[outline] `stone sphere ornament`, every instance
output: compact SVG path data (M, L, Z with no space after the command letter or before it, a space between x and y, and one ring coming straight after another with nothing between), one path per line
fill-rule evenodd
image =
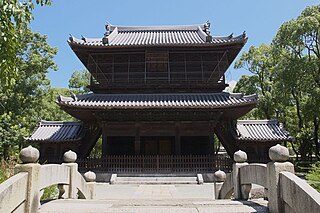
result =
M39 150L35 148L30 145L30 146L27 147L22 149L20 152L19 156L20 160L24 163L36 163L38 161L40 154Z
M66 152L65 152L63 156L64 162L67 163L74 163L77 159L77 154L71 150L70 150Z
M240 150L239 150L235 152L233 156L234 157L234 161L238 163L243 163L247 161L247 155L244 151Z
M272 146L269 150L269 156L272 161L277 162L283 162L288 160L289 158L289 151L286 147L279 145L281 144L276 144L278 145Z
M218 182L224 182L226 179L226 173L223 171L219 170L214 173L214 177L217 183Z
M85 173L84 176L85 180L88 182L92 182L96 181L96 174L93 172L91 171L89 171Z

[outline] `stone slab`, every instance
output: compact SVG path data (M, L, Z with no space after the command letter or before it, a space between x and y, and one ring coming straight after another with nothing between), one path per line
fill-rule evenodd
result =
M260 212L264 213L268 212L265 201L261 200L248 201L244 202L225 200L218 200L214 201L210 200L205 201L181 200L110 200L102 200L98 201L86 200L54 200L41 206L39 212L43 213L52 212L75 212L79 213L90 212L111 212L142 213L152 212L155 213L190 213L199 212L204 213L208 212L213 213L217 212L232 213Z

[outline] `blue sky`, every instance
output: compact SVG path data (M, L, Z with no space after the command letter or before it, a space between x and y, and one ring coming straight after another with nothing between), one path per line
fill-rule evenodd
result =
M32 29L48 36L48 41L51 46L57 47L59 51L54 60L58 66L58 71L51 71L48 75L53 87L68 87L68 81L73 71L83 69L84 67L67 44L69 33L79 38L82 35L86 37L102 37L105 30L104 26L107 21L114 25L177 25L200 24L210 20L211 24L211 34L219 36L228 35L232 33L237 36L245 30L249 39L246 45L242 51L247 51L251 45L258 46L264 43L270 43L282 23L298 16L306 6L319 4L320 2L315 0L230 0L226 1L208 0L195 1L191 0L164 0L160 1L142 0L69 0L65 1L59 0L53 0L52 6L42 7L36 7L34 14L35 19L31 25ZM227 81L237 80L244 74L250 74L245 70L234 70L232 64L226 74Z

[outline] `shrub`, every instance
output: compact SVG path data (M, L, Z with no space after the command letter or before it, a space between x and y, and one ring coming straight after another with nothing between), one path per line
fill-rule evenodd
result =
M320 192L320 162L316 162L318 163L314 164L312 168L306 176L308 183L319 192Z
M4 182L6 180L10 177L13 176L14 172L14 166L16 163L16 161L12 160L4 161L6 160L1 160L0 163L0 183Z
M57 199L58 197L59 192L56 184L45 188L43 194L41 198L41 201L49 200L53 199Z

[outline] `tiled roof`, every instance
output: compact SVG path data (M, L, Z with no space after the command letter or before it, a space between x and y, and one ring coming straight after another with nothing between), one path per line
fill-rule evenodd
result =
M217 45L229 43L245 43L247 39L245 33L241 35L235 37L231 34L230 36L220 37L215 37L210 35L209 29L207 24L203 24L201 25L171 26L145 26L135 27L117 26L107 25L107 32L103 38L88 38L82 37L82 39L78 39L72 36L70 37L69 42L71 44L75 44L91 46L138 46L152 46L175 45L209 45L207 44Z
M82 139L83 135L83 133L82 122L74 122L52 121L40 121L38 125L33 132L26 140L32 142L39 142L43 141L48 142L59 142L78 141Z
M236 139L242 141L280 141L291 140L292 138L287 131L282 128L279 124L277 120L238 120L237 123L237 134Z
M182 109L187 108L221 108L245 105L252 105L257 103L257 95L244 96L243 94L231 94L224 92L220 93L197 93L183 94L185 93L169 94L98 94L74 95L71 97L58 96L58 104L61 106L68 106L78 108L112 109L137 109L160 108L178 108Z

